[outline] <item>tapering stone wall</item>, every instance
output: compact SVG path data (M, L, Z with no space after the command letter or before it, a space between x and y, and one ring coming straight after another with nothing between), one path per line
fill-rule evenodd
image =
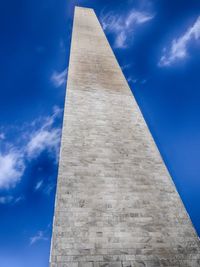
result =
M93 267L108 266L112 267L145 266L151 267L164 266L200 266L200 253L199 242L190 220L164 164L126 81L94 13L93 9L76 8L75 12L70 60L61 149L53 231L50 267Z

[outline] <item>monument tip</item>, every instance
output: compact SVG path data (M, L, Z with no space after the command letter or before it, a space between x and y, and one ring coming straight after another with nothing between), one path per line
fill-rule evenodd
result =
M75 6L75 10L94 10L91 8L79 6Z

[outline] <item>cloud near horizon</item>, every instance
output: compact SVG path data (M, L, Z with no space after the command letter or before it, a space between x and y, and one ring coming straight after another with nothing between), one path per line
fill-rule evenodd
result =
M173 39L171 44L169 48L168 49L166 48L163 49L163 54L158 64L160 67L169 66L176 62L178 60L180 60L186 58L188 54L187 47L188 49L188 45L192 40L196 41L200 39L200 15L196 20L194 24L185 31L183 35L176 39Z
M139 25L147 22L154 18L154 15L147 12L143 12L132 9L128 14L124 14L120 15L113 12L109 12L106 14L101 13L100 19L102 26L104 30L114 34L115 36L115 40L114 47L117 48L125 48L128 46L128 42L131 36L132 38L135 28Z

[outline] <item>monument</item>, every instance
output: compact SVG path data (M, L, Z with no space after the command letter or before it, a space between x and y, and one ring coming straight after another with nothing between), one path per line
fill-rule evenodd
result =
M166 266L196 267L200 265L200 251L199 240L186 211L164 164L141 113L93 10L77 7L75 10L70 59L61 148L58 177L50 261L50 267L112 267L145 266L149 267Z

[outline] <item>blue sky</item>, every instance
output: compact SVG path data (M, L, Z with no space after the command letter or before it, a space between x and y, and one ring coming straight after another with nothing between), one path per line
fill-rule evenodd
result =
M64 0L4 1L0 0L0 32L1 36L0 53L0 186L0 267L47 267L48 264L56 183L66 81L74 5L94 8L123 71L141 109L165 162L197 231L200 236L200 119L200 81L199 77L200 63L200 2L196 0L178 0L174 1L162 0L120 0L86 0L78 1Z

